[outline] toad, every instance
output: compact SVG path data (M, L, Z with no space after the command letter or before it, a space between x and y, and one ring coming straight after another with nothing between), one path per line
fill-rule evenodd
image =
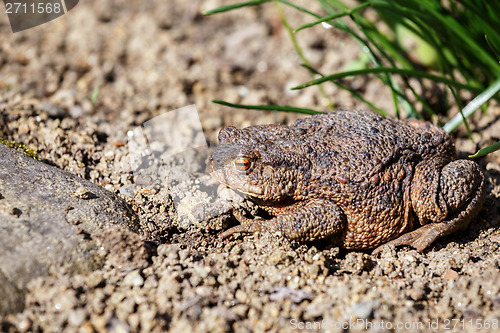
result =
M447 133L430 123L414 119L400 120L384 117L372 111L357 111L339 110L331 113L319 114L300 120L289 126L275 124L254 126L242 129L223 127L218 136L220 145L209 159L208 170L216 180L247 195L273 217L269 219L257 218L251 219L234 210L234 216L242 223L225 231L221 236L267 230L280 231L286 238L307 241L329 238L334 244L347 249L367 249L376 248L375 253L380 251L382 245L409 245L421 252L438 238L466 228L479 211L485 198L485 180L479 166L471 160L457 160L453 140Z

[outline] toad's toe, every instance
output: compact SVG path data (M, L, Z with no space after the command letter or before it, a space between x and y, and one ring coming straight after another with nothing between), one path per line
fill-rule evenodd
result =
M384 247L393 245L394 246L408 245L414 248L419 252L423 252L426 248L438 238L442 235L442 231L446 224L444 223L437 223L435 224L429 224L421 227L411 232L405 234L391 241L376 248L372 253L374 255L380 253Z

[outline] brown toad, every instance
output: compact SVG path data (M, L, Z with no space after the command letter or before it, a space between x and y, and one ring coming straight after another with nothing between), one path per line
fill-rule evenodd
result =
M291 126L277 125L252 126L244 129L225 127L219 133L220 146L211 156L208 168L214 178L232 188L246 194L274 216L271 220L246 218L240 214L235 214L241 224L226 231L223 237L239 232L252 232L267 229L280 231L288 238L304 241L331 238L335 244L348 249L374 248L384 244L410 245L421 251L438 238L466 228L481 208L485 195L484 176L476 163L468 160L457 160L453 141L447 133L432 124L414 119L400 120L385 118L375 112L339 110L331 113L315 115L298 121Z

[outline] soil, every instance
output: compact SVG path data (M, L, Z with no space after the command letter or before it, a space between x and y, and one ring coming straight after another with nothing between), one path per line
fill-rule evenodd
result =
M500 156L498 152L477 160L487 177L487 198L482 212L466 231L439 240L423 253L407 247L385 249L378 257L362 251L346 251L322 242L304 244L287 240L277 234L266 233L220 239L220 231L236 223L230 212L232 203L244 206L250 213L259 213L251 203L215 183L204 171L204 160L216 140L217 131L224 125L244 126L266 123L290 123L302 115L287 113L233 109L210 103L214 99L243 104L279 104L328 111L323 94L315 87L296 92L288 89L312 78L294 51L274 3L206 17L199 13L228 2L217 1L109 1L85 0L64 16L36 28L13 34L5 14L0 14L0 136L36 150L41 160L73 173L122 196L139 218L142 228L139 234L114 226L89 235L99 246L104 265L90 274L74 274L61 268L28 283L24 310L0 317L0 331L47 331L112 332L145 331L248 332L257 331L287 332L297 330L338 332L383 331L433 332L438 331L500 331L500 204ZM333 73L351 64L361 53L358 45L343 32L319 26L297 35L311 64L323 73ZM195 104L199 118L180 119L166 131L191 139L182 150L169 151L169 140L156 137L148 143L150 151L131 149L130 139L140 125L150 135L158 132L158 115ZM470 141L462 127L457 131L457 148L461 159L498 140L500 107L492 102L486 114L477 113L470 121L474 142ZM389 113L394 114L391 94L374 78L366 77L343 82ZM363 104L332 84L323 87L335 108L365 108ZM312 19L287 8L285 12L293 28ZM200 128L210 144L197 145ZM454 114L453 109L439 120L445 121Z

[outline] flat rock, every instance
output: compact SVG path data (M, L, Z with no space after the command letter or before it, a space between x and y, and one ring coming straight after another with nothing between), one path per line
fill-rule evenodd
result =
M32 278L49 274L61 269L76 273L85 273L100 267L102 260L96 244L92 239L92 234L108 226L122 226L136 232L140 228L138 219L121 198L99 186L68 172L26 156L21 152L0 144L0 277L2 284L0 291L0 314L22 310L24 303L24 290L27 284Z

